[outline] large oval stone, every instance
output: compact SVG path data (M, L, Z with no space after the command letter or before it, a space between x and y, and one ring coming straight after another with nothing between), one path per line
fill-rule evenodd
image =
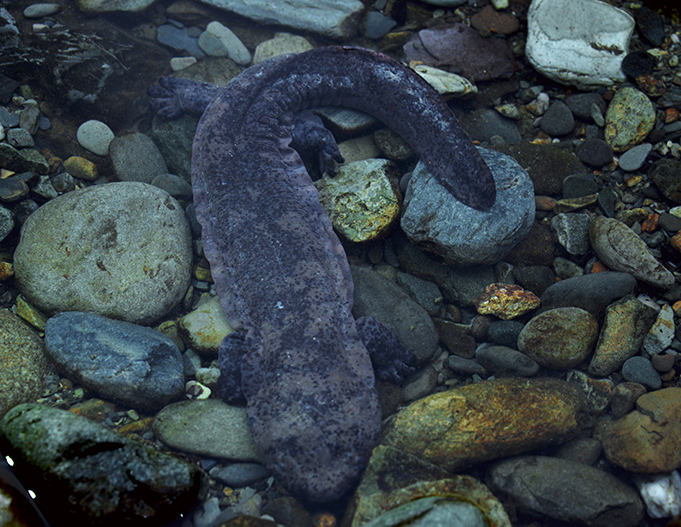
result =
M482 382L429 396L413 403L398 413L387 425L382 444L397 448L451 471L479 462L522 453L547 444L559 444L577 434L583 426L585 408L582 397L574 385L561 381L549 379L503 379Z
M614 422L604 425L601 429L597 429L597 437L601 442L606 456L609 461L631 472L646 473L668 473L681 466L681 388L667 388L641 395L636 402L637 409Z
M183 210L177 201L164 191L148 184L133 182L122 182L90 187L65 194L43 205L27 219L22 229L21 239L14 256L16 284L29 301L48 315L63 311L85 311L140 324L149 324L163 316L179 302L189 286L192 258L190 230Z

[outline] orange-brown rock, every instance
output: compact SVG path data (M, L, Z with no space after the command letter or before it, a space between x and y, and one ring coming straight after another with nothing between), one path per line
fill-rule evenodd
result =
M574 436L581 430L585 408L583 397L575 386L567 382L551 379L524 379L510 378L482 382L429 396L413 403L398 413L387 425L382 443L404 451L448 470L454 470L480 462L526 452L547 444L558 444Z
M540 303L539 298L531 292L525 290L521 287L517 285L495 283L489 285L481 296L474 300L478 313L482 315L492 314L504 320L508 320L526 313L538 307Z

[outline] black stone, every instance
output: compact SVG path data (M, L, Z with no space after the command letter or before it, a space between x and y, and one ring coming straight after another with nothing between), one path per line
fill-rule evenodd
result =
M611 162L613 158L613 149L607 142L601 139L589 139L580 144L576 149L575 153L580 160L586 164L594 167L599 168Z
M621 67L622 70L628 77L635 78L642 75L649 75L653 73L656 61L654 57L644 51L635 51L630 53L623 59Z

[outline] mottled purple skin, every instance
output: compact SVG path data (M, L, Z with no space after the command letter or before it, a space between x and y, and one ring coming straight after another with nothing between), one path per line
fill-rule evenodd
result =
M231 323L245 338L231 343L226 356L237 357L236 347L246 351L241 361L241 386L247 401L248 422L262 461L294 495L316 502L332 501L345 495L357 482L379 437L381 416L371 361L351 315L353 285L346 256L298 154L290 146L293 114L321 104L337 104L365 111L381 119L415 147L430 169L459 200L475 208L488 209L495 201L495 188L491 173L438 94L414 73L392 59L365 49L330 47L276 58L248 69L220 90L202 115L193 144L192 179L197 216L203 227L204 250L224 309ZM203 95L187 101L181 92L169 97L172 81L152 93L156 109L200 107Z

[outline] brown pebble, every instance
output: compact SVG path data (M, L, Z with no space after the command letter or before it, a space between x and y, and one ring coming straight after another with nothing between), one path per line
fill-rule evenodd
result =
M630 412L634 407L637 399L642 395L646 393L646 389L642 384L631 382L623 382L614 388L609 398L611 409L614 417L619 418Z
M656 354L651 357L651 361L655 369L659 372L663 373L667 372L671 370L674 364L675 359L675 355L667 353L662 354Z
M8 262L0 262L0 281L5 281L12 277L14 273L12 264Z
M546 196L535 196L535 205L537 210L542 211L552 211L556 203L556 199Z
M675 376L676 375L676 371L673 367L672 369L665 373L660 376L662 381L665 382L672 380Z
M519 29L519 21L512 14L499 12L494 9L489 5L475 15L471 19L471 24L476 30L506 35L514 33Z

